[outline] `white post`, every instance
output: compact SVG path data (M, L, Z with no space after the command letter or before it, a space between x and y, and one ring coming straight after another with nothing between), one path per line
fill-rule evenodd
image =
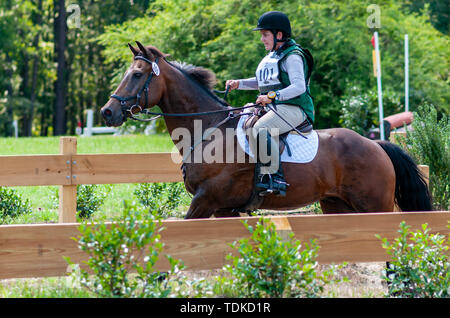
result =
M14 134L16 139L17 137L18 139L18 122L17 120L13 120Z
M374 32L375 45L376 59L377 79L378 95L379 116L380 126L380 138L381 140L385 140L384 124L383 119L384 119L383 110L382 96L381 71L380 58L379 45L378 36L378 32Z
M408 112L409 110L409 49L408 38L408 34L405 34L405 112Z
M92 136L93 120L93 111L92 109L88 109L87 112L87 121L86 126L84 129L83 134L86 136Z

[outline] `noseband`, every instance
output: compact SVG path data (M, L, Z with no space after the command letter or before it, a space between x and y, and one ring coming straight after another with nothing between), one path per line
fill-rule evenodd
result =
M158 58L153 62L146 58L140 55L135 56L134 60L142 60L153 66L152 67L152 70L147 79L144 85L140 90L135 96L124 97L114 94L110 95L111 98L114 98L120 101L122 112L126 118L128 114L133 115L133 109L138 108L140 112L147 107L148 103L148 88L151 81L154 75L159 76L160 73L158 65ZM139 106L142 95L143 92L145 96L145 105L143 109L140 105ZM134 99L137 100L135 104L129 107L126 106L127 102Z

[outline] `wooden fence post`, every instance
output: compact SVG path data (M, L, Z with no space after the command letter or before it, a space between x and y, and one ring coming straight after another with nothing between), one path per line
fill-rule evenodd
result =
M59 223L75 223L76 221L77 190L77 185L70 184L72 185L63 185L59 187ZM65 177L70 179L71 183L73 178L72 171L72 155L75 155L77 152L77 139L74 137L60 137L60 154L67 155L70 159L67 160L66 163L69 167L69 174Z
M393 143L397 144L403 148L404 149L406 149L405 138L406 140L406 132L400 131L391 131L389 139L390 142ZM398 141L397 139L398 137Z

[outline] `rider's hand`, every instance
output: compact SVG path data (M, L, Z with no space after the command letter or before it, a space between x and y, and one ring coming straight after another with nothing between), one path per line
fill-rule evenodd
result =
M266 104L269 104L273 102L272 99L268 98L267 95L259 95L255 103L258 104L262 104L260 105L266 106Z
M236 89L239 87L239 80L227 80L226 83L226 87L228 87L229 86L231 90Z

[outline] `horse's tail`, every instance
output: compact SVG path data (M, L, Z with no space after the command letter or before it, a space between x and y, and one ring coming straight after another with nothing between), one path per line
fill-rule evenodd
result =
M397 206L403 211L432 211L431 197L425 178L414 161L401 147L389 142L379 140L377 142L387 154L391 160L393 164L396 176L395 199Z

